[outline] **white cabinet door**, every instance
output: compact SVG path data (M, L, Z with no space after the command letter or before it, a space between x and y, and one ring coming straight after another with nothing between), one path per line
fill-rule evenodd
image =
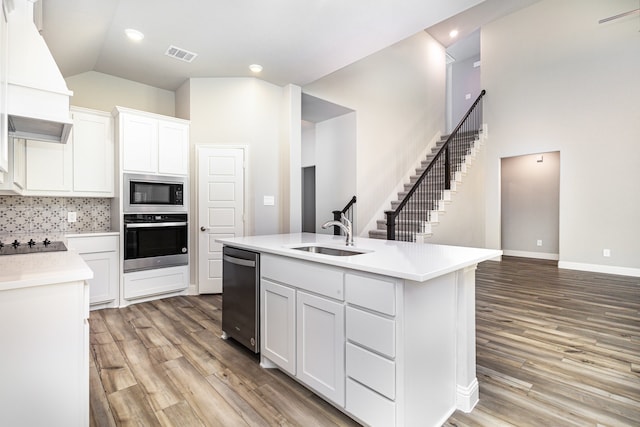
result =
M84 254L81 256L94 273L94 278L89 280L90 290L90 304L92 305L113 302L117 298L118 292L118 258L116 252L107 252L105 253L96 253Z
M290 374L295 375L296 371L295 342L296 319L295 306L295 289L279 285L263 278L261 282L261 351L262 355Z
M73 144L73 193L97 193L104 197L112 197L114 193L114 156L113 119L109 113L94 113L86 111L75 111L72 108L73 126L72 134Z
M122 138L121 145L123 152L123 169L128 172L151 173L157 173L158 147L157 143L158 139L158 131L157 120L152 118L121 113L122 128L121 133Z
M90 294L90 305L113 303L117 300L119 293L119 240L118 236L84 236L82 237L68 237L67 242L68 250L76 250L81 256L94 273L94 277L88 281Z
M26 140L22 139L14 139L13 146L13 176L12 181L15 186L22 190L26 188Z
M9 164L9 149L8 126L8 106L7 102L8 84L8 23L2 7L0 7L0 175L4 172L8 172Z
M189 126L184 124L160 120L158 126L158 174L181 175L188 175L189 145Z
M297 378L338 405L344 408L345 400L345 361L344 308L343 304L302 292L297 291Z
M70 192L72 189L72 177L73 169L72 165L73 157L72 149L73 145L71 140L66 144L59 144L39 141L27 140L26 145L26 190L46 194L46 192Z

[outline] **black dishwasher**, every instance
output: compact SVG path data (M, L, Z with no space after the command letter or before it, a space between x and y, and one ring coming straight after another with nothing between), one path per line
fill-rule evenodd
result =
M223 246L223 284L222 307L222 339L232 338L257 354L259 350L259 270L259 253L253 252L232 247Z

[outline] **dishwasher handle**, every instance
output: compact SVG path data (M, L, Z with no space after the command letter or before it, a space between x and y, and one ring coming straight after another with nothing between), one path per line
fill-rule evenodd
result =
M227 255L223 255L223 261L229 262L237 265L255 268L257 263L253 260L248 260L234 257Z

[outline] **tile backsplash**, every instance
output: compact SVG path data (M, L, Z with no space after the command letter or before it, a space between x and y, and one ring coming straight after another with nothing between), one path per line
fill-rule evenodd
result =
M59 240L67 233L100 232L111 231L111 198L82 198L48 197L0 196L0 242L10 242L14 240L23 241L31 239L38 240L47 237L52 240ZM76 212L77 221L71 223L67 221L68 212Z

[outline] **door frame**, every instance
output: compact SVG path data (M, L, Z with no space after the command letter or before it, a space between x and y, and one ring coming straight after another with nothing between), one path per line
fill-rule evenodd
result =
M199 166L201 153L203 149L239 149L243 151L243 182L244 186L243 197L243 235L247 236L249 218L253 218L253 214L249 200L249 193L251 190L249 167L249 154L250 150L248 145L226 144L199 144L195 146L195 169L194 184L191 189L195 197L192 198L192 207L196 218L191 218L190 222L191 234L195 256L195 261L192 257L192 265L195 265L193 272L195 280L195 288L193 294L200 295L200 285L199 281L200 275L200 261L199 226L200 204L198 195L200 188L200 170Z

